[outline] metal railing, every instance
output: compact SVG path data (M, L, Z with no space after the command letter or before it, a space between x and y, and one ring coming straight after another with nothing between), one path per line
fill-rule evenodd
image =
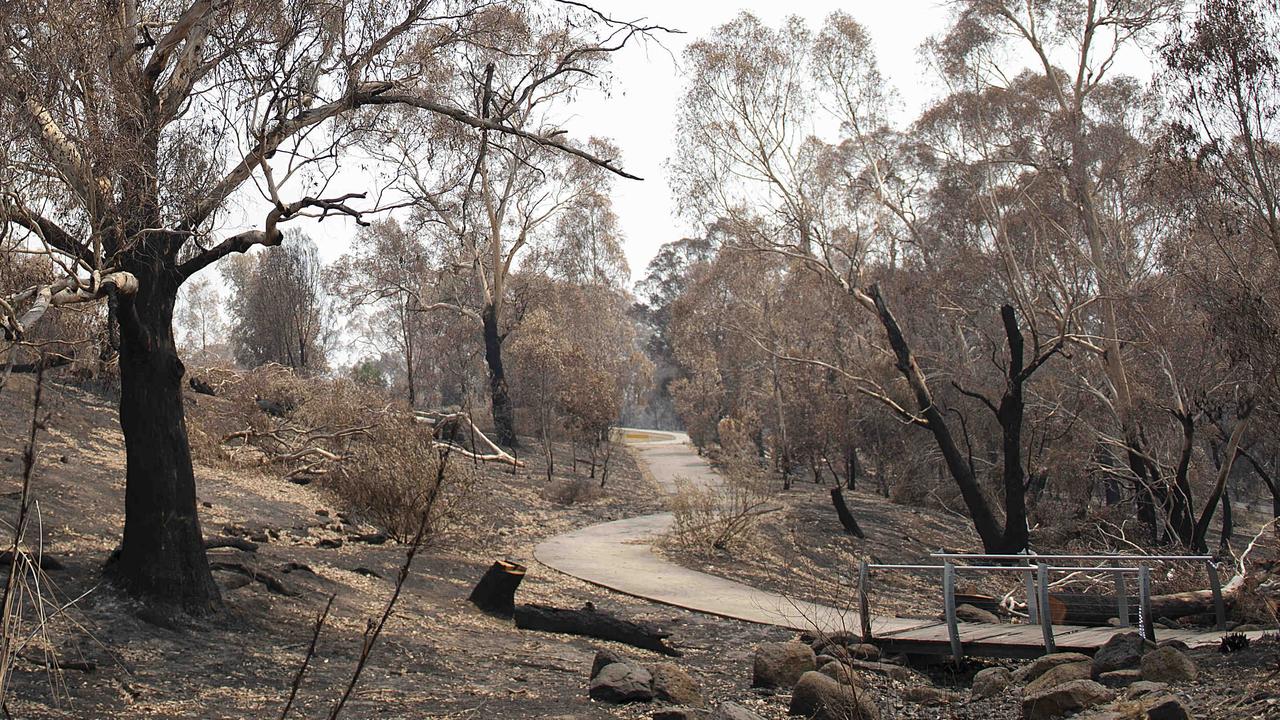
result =
M1050 609L1049 576L1055 572L1105 572L1114 574L1118 617L1121 627L1130 627L1129 600L1125 575L1136 574L1138 579L1138 631L1144 639L1155 642L1155 631L1150 602L1151 596L1150 564L1158 561L1205 562L1212 593L1216 625L1219 630L1225 630L1225 609L1216 559L1207 555L1176 555L1154 556L1126 555L1048 555L945 553L938 552L930 555L943 560L943 565L860 563L858 578L862 642L872 641L868 596L870 571L883 569L940 571L942 575L944 610L951 649L957 663L963 659L963 648L959 633L954 580L959 571L1026 573L1027 623L1040 625L1046 653L1056 652L1056 645ZM1025 562L1027 565L957 564L956 560L997 562L1006 561ZM1080 562L1108 563L1104 565L1081 565ZM1052 564L1076 561L1076 565Z

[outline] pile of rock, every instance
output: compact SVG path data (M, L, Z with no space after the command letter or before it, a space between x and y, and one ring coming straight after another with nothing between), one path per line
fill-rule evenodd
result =
M761 720L759 715L736 703L723 703L713 711L709 709L692 675L673 662L639 663L621 654L608 650L601 650L596 653L590 673L589 696L596 701L614 704L657 702L664 705L652 713L653 720Z
M1045 655L1012 672L1004 668L991 668L981 671L974 677L971 693L974 698L992 697L1020 685L1022 713L1025 720L1046 720L1088 710L1094 713L1086 717L1102 720L1121 717L1148 720L1190 720L1193 716L1180 698L1167 692L1170 684L1194 680L1198 673L1194 662L1184 654L1187 646L1174 640L1156 646L1133 632L1115 635L1091 658L1083 654L1066 652Z

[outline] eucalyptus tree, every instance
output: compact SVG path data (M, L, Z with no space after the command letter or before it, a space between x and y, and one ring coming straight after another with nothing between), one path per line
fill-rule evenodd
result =
M607 142L593 137L586 145L591 155L569 155L534 139L562 137L566 111L577 94L598 82L610 52L619 48L632 36L629 28L601 37L583 38L583 28L547 17L511 12L499 20L500 45L473 45L460 61L469 69L438 85L434 91L475 115L520 131L520 135L500 136L483 129L478 133L443 118L405 112L389 117L368 139L369 151L395 164L401 173L394 187L414 207L421 221L432 226L432 236L447 246L448 281L440 283L436 296L423 304L424 310L453 313L476 328L484 345L493 420L499 443L516 445L515 420L502 347L517 323L511 311L514 276L529 256L574 260L579 275L617 274L619 238L612 220L608 192L608 171L612 168L618 151Z
M120 333L121 422L126 448L125 524L122 544L109 563L109 574L128 592L156 604L205 613L221 605L204 551L180 388L183 372L171 330L175 298L183 282L222 258L258 245L279 245L286 222L339 215L358 218L375 208L368 176L336 173L353 159L356 140L385 113L410 112L441 118L482 136L539 148L618 172L616 165L541 127L516 125L509 114L481 112L440 89L468 73L475 48L503 48L510 18L543 18L571 29L558 65L530 67L524 86L534 88L597 66L603 56L643 29L616 23L578 3L475 3L452 0L193 0L186 2L123 0L86 4L77 0L17 1L0 5L0 116L6 143L0 159L0 221L61 260L67 270L56 283L6 298L3 315L8 335L20 338L49 306L110 295Z

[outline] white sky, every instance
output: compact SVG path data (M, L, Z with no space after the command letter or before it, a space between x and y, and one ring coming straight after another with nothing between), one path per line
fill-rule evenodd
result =
M629 47L613 56L614 84L608 98L599 94L582 98L573 108L575 115L567 125L576 138L594 134L610 137L621 148L623 168L646 179L642 182L616 180L612 199L626 239L626 249L633 279L642 278L646 265L661 245L691 234L692 228L676 215L663 163L672 154L676 109L683 86L680 64L682 49L746 9L774 28L788 15L800 15L815 31L830 12L846 11L867 28L873 39L880 68L898 92L905 111L914 116L937 90L918 60L917 49L924 40L943 29L950 12L936 0L897 0L891 3L872 0L791 0L787 2L743 2L739 0L654 0L641 4L626 0L595 0L591 5L619 20L636 20L636 5L642 5L646 21L685 31L684 35L661 35L666 50L655 45Z
M590 5L619 20L643 21L685 31L681 34L659 34L660 46L654 43L630 45L613 56L611 91L586 93L568 110L567 127L575 141L596 135L612 139L620 149L623 169L646 179L641 182L618 178L613 185L613 202L625 239L626 254L633 280L642 277L647 264L662 244L687 236L694 230L676 215L663 163L673 154L676 110L684 83L680 64L684 48L747 9L773 28L789 15L800 15L815 32L827 15L836 10L846 11L866 27L873 39L880 68L898 93L903 111L913 118L936 91L935 83L920 65L916 50L926 38L943 30L949 11L936 0L898 0L892 3L867 0L792 0L788 3L733 0L652 0L643 4L643 15L637 15L637 2L626 0L593 0ZM345 251L357 228L344 218L331 218L322 223L296 223L318 241L323 261L331 262ZM232 213L238 221L256 225L265 209L244 214ZM258 207L262 202L258 198L248 201Z

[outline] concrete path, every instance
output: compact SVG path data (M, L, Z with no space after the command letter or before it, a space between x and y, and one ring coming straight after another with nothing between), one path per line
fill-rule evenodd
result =
M540 563L576 578L626 594L695 611L752 622L803 630L820 629L824 632L846 630L857 632L860 624L857 612L794 600L730 580L678 566L657 555L651 547L656 538L666 532L674 520L671 513L657 513L595 525L549 539L536 547L533 554ZM693 449L685 433L622 430L624 441L633 448L665 493L674 494L677 478L704 484L718 483L718 476ZM931 624L927 621L876 617L872 619L873 633L890 632Z

